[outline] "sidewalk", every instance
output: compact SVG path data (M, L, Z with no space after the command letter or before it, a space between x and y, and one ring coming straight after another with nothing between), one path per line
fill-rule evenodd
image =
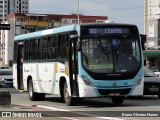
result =
M18 111L18 108L17 110L12 106L14 105L0 105L0 112L5 111ZM20 110L19 109L19 111L20 111Z

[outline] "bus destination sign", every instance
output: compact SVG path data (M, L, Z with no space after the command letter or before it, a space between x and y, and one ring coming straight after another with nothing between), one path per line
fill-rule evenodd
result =
M89 34L118 34L129 33L129 28L90 28L89 30Z

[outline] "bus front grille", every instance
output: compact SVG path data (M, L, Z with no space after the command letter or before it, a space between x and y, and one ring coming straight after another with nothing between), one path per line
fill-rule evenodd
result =
M120 95L124 95L128 94L131 90L131 88L127 88L123 89L98 89L98 92L102 95L109 95L113 93L119 93Z

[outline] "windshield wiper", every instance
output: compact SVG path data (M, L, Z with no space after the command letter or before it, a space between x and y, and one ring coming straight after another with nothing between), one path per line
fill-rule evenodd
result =
M103 42L102 44L102 40L98 39L98 43L103 51L107 56L108 63L109 61L109 55L110 49L109 51L109 46L105 45L107 46L105 47Z
M125 40L127 36L124 36L122 41L122 45L121 43L119 47L118 46L117 54L119 54L125 42Z

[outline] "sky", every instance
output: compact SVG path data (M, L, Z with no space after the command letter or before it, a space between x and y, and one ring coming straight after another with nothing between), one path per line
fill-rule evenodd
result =
M144 0L79 0L79 8L80 14L87 15L104 16L108 16L108 19L117 23L124 23L135 24L138 26L140 33L144 33ZM29 7L29 9L30 13L49 14L68 14L77 13L78 9L78 0L29 0L30 9Z

